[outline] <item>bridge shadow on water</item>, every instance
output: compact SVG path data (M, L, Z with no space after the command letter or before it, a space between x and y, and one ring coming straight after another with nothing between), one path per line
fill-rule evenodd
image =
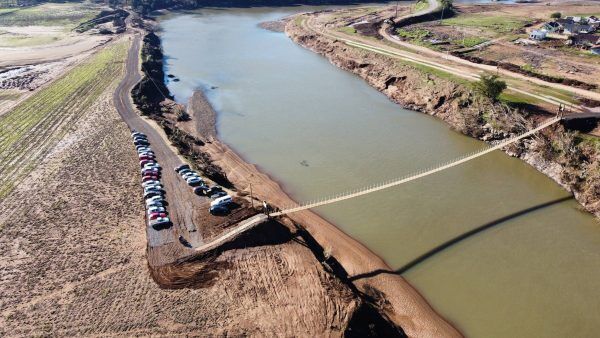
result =
M486 230L487 230L506 222L520 217L532 212L564 202L574 198L570 195L565 197L557 199L540 204L518 211L475 228L437 246L409 262L395 271L385 270L381 269L349 277L350 281L373 277L380 274L403 274L414 267L444 250Z

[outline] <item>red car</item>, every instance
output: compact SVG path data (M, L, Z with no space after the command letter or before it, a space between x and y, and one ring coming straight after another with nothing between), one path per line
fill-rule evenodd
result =
M152 181L154 180L158 180L158 175L147 174L149 175L144 175L142 179L142 182Z
M150 160L154 161L155 159L155 157L151 156L143 155L145 156L140 156L139 159L140 161L145 160Z
M165 213L154 212L149 214L149 218L150 220L154 220L160 217L165 217L167 216L166 213Z

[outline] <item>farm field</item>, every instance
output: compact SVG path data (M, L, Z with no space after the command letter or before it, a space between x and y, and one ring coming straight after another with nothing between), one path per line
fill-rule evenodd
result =
M122 71L127 44L122 42L106 48L83 62L48 86L42 89L15 107L10 112L0 116L0 198L5 197L23 177L29 173L82 115L82 114L114 80Z
M72 30L80 23L92 19L99 11L99 7L95 5L82 4L77 3L73 4L46 4L30 7L20 8L0 9L0 48L12 48L31 47L47 45L59 42L73 36Z
M47 3L42 5L20 8L0 9L0 26L63 26L67 29L71 29L81 22L92 19L98 12L98 7L94 5L79 3L67 4Z

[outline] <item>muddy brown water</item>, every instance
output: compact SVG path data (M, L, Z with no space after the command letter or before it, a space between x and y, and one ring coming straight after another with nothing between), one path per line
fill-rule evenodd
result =
M400 269L416 258L433 249L434 253L403 273L437 310L467 335L474 337L592 337L600 332L600 293L596 284L600 277L600 226L590 215L580 211L576 202L554 182L524 163L498 151L485 157L441 173L393 189L318 209L319 213L380 255L395 269ZM311 8L219 9L173 14L161 18L163 47L167 56L166 71L179 79L168 84L178 101L185 103L195 88L202 88L218 112L218 132L221 139L284 185L287 192L299 202L334 194L405 175L481 148L484 144L456 133L443 123L427 115L400 108L360 79L329 64L326 59L296 45L283 34L260 29L257 24ZM460 237L471 230L475 234Z

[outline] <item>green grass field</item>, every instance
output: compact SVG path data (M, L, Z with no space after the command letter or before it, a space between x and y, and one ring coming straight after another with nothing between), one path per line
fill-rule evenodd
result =
M59 40L62 38L58 35L49 35L27 36L17 36L10 34L2 34L2 31L0 31L0 47L26 47L42 45L51 43Z
M86 111L109 86L118 78L122 71L127 48L126 42L116 45L108 46L79 65L5 114L0 117L0 198L10 193L16 184L30 172L81 117L85 115Z
M343 26L345 27L340 27L338 30L341 32L348 34L356 34L357 32L355 28L350 26Z
M12 8L0 9L0 26L27 26L31 25L52 26L65 26L71 29L82 22L93 18L99 11L97 7L81 3L69 3L67 4L45 4L36 6L20 8Z
M478 45L487 41L489 40L487 39L486 39L478 37L467 37L463 39L458 39L454 40L454 43L466 48L470 48Z
M497 33L508 33L519 29L529 22L529 20L507 16L495 16L476 14L470 14L466 15L459 15L459 16L443 20L443 25L479 28Z
M499 96L500 101L505 103L519 106L524 105L539 105L543 103L543 101L532 96L510 91L505 91Z

